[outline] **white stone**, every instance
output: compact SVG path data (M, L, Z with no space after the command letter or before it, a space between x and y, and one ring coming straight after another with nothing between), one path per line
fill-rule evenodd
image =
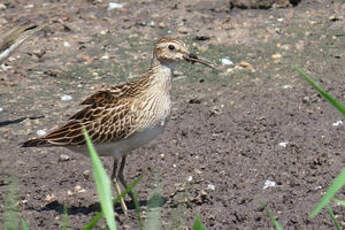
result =
M70 160L70 159L69 155L65 154L61 154L59 158L59 161L66 161Z
M121 8L125 5L123 4L114 2L110 2L108 5L108 6L107 10L110 11L116 9Z
M36 132L38 136L45 136L46 135L46 131L44 130L37 130L37 132Z
M214 191L215 189L215 185L211 184L208 184L207 189L210 190Z
M24 8L27 9L34 8L34 4L27 4L29 5L25 5Z
M71 46L69 42L65 41L64 42L64 46L66 47L70 47Z
M318 190L322 189L322 186L319 185L317 186L313 189Z
M192 176L188 176L187 181L190 182L192 181L193 177Z
M290 142L286 141L282 141L284 142L280 142L279 145L280 146L285 148L288 144Z
M293 87L290 85L283 85L282 88L285 89L289 89Z
M268 179L267 179L264 184L263 190L264 189L266 189L270 187L275 187L276 186L276 182L272 180Z
M221 61L223 65L233 65L233 63L230 59L226 58L222 58Z
M72 96L64 94L64 95L61 96L61 100L64 101L68 101L72 100Z
M0 112L3 112L4 110L1 106L0 108Z
M109 59L109 55L106 53L100 58L103 60L108 60Z
M7 9L6 5L1 3L0 4L0 10L4 10Z
M331 125L335 127L343 124L342 120L339 120L335 122Z

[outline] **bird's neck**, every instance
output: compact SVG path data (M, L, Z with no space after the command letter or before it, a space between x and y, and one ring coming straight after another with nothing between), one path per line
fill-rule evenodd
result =
M173 71L175 66L174 63L162 63L157 60L155 62L153 59L150 70L151 85L154 88L163 90L169 93L169 92L171 88L171 80L173 75Z

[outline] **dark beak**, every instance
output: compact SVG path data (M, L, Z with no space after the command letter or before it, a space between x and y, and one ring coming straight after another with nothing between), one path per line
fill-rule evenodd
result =
M215 68L211 62L204 60L198 58L197 55L196 55L192 53L189 54L184 56L184 59L188 62L193 63L191 64L198 63L202 64L213 69L215 69Z

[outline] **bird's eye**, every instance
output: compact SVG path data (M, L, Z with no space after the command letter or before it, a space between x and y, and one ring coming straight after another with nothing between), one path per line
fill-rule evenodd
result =
M175 46L171 44L167 47L171 50L174 50L175 48Z

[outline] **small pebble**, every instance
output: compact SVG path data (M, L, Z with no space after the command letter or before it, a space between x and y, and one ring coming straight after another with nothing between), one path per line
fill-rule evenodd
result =
M9 62L13 62L17 59L14 57L9 57L8 60Z
M61 100L64 101L68 101L72 100L72 96L64 94L64 95L61 96Z
M38 136L45 136L46 135L46 131L44 130L39 130L36 132Z
M192 31L188 28L183 26L181 27L180 27L176 30L180 33L187 34Z
M279 22L283 22L285 20L282 18L278 18L277 21Z
M335 122L331 125L335 127L343 124L342 120L339 120Z
M0 108L0 112L3 112L4 109L1 107Z
M45 201L48 201L49 202L56 199L56 196L53 194L49 195L51 194L48 194L45 199Z
M83 174L85 178L89 178L90 174L90 170L85 170L83 173Z
M188 176L187 181L190 182L192 181L193 177L192 176Z
M158 24L159 28L165 28L167 26L162 22L161 22Z
M273 54L272 57L274 59L279 59L283 56L281 54L277 53L278 54Z
M247 68L253 70L254 70L253 66L249 63L245 61L242 61L236 65L240 66L238 67Z
M109 55L107 53L105 54L100 58L103 60L108 60L109 59Z
M121 8L125 5L123 4L114 2L110 2L108 5L108 6L107 10L110 11L116 9Z
M283 85L282 88L285 89L289 89L293 87L290 85Z
M314 190L318 190L322 189L322 186L318 185L320 186L316 186L314 189Z
M66 161L70 160L70 156L66 154L61 154L59 158L59 161Z
M233 65L233 63L230 59L226 58L222 58L221 61L223 65Z
M65 41L64 44L65 47L70 47L71 46L69 42Z
M155 22L153 21L152 20L149 24L150 27L154 27L155 26Z
M308 96L304 96L306 97L303 97L302 102L305 103L309 103L310 102L310 98Z
M200 195L206 197L208 194L206 191L202 190L201 189Z
M284 142L280 142L279 145L280 146L285 148L288 144L290 142L286 141L282 141Z
M267 179L264 184L263 190L264 189L266 189L270 187L275 187L276 186L276 182L272 180L268 179Z
M196 174L200 175L202 172L198 169L195 168L194 171Z
M25 9L34 8L34 5L33 4L29 4L24 6Z
M214 191L215 189L215 185L211 184L208 184L207 189L210 190Z
M4 10L7 9L6 5L1 3L0 4L0 10Z
M74 189L74 192L77 193L84 193L87 191L80 186L81 185L76 185Z

